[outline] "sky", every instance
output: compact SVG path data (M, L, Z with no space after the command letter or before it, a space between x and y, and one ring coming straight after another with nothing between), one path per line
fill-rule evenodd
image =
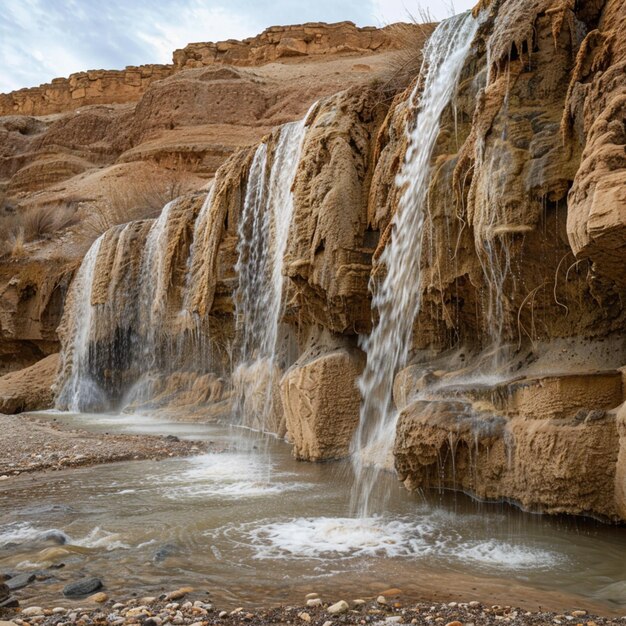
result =
M437 20L472 7L476 0L109 0L0 0L0 93L37 85L74 72L92 69L120 69L128 65L151 63L170 63L173 50L190 42L240 39L258 34L269 26L318 21L332 22L350 20L361 26L381 26L398 21L408 21L411 15L418 16L420 11L428 11Z

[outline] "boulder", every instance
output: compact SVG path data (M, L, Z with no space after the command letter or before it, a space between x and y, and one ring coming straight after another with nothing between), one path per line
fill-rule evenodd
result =
M19 371L10 373L0 378L0 413L11 414L27 411L41 410L51 408L54 404L54 394L52 387L55 381L59 362L59 354L53 354L43 359L34 365Z
M281 383L282 397L289 439L293 442L293 454L298 459L316 461L345 457L349 452L349 446L359 419L360 395L356 383L363 366L363 362L358 353L343 348L329 353L321 355L301 364L297 363L286 373Z

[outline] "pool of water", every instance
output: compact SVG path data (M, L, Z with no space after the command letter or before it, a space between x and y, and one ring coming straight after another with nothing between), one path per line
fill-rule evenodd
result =
M211 441L224 451L186 458L118 463L29 476L25 475L0 483L0 571L47 571L52 577L21 592L32 603L58 600L64 583L85 574L101 577L111 597L127 597L131 591L148 596L189 584L226 608L241 606L253 607L302 602L304 594L315 590L330 600L372 596L390 587L400 588L406 597L481 601L558 609L588 608L619 615L626 614L626 530L590 521L527 514L511 506L481 504L459 494L409 495L392 475L381 475L378 489L385 494L384 512L364 519L350 517L351 469L346 463L311 464L294 461L287 444L239 429L212 425L172 422L147 415L78 415L51 413L37 416L96 431L165 434Z

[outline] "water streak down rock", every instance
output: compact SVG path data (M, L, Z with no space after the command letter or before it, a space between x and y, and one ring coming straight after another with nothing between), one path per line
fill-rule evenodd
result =
M279 346L279 329L285 300L283 294L283 266L293 211L292 187L306 131L307 114L303 120L282 126L275 137L272 147L264 142L258 146L249 171L246 194L238 230L238 260L236 268L240 281L235 295L236 309L235 314L241 338L241 361L234 373L234 381L242 423L255 429L284 435L283 413L278 388L281 370L284 366L285 347Z
M365 344L367 365L359 383L363 398L360 423L354 438L353 449L358 505L363 515L368 513L368 501L371 484L364 480L363 467L368 453L375 449L377 455L384 457L386 453L380 447L389 447L395 428L392 400L393 380L398 371L406 362L409 353L413 323L420 309L421 285L420 269L428 187L430 179L430 162L440 128L440 119L453 94L478 26L477 22L470 13L446 20L436 29L425 48L422 72L423 87L419 81L410 97L411 106L418 111L414 126L406 128L409 135L405 161L396 181L401 190L398 211L394 219L391 240L380 260L387 270L381 285L374 285L373 306L379 314L379 320Z

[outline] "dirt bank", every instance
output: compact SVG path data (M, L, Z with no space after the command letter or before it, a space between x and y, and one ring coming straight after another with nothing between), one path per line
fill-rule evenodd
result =
M181 441L174 437L165 437L141 435L113 435L66 429L54 423L38 420L36 416L27 415L11 416L0 414L0 431L4 434L0 440L0 479L5 480L25 472L50 471L109 462L145 459L158 459L196 454L207 450L207 442Z

